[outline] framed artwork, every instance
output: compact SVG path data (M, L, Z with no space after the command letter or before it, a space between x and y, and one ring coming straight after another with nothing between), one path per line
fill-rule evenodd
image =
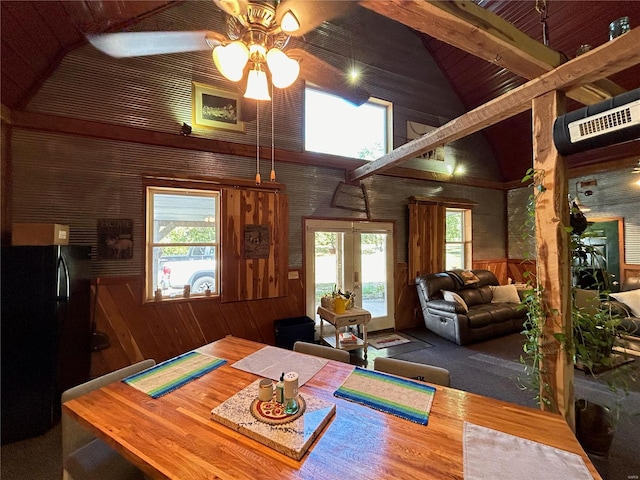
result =
M410 141L419 138L425 134L437 128L437 127L427 125L411 121L407 121L407 141ZM426 152L415 158L426 160L430 160L444 162L445 160L445 150L444 146L438 146L433 150Z
M97 233L98 239L97 254L97 258L101 260L130 260L133 256L133 219L108 219L98 219L97 224Z
M193 121L195 125L219 129L244 132L244 122L240 121L241 115L241 101L239 94L218 89L209 85L193 82Z

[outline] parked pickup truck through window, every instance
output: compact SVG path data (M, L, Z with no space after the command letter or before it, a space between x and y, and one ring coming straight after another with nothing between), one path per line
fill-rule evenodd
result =
M203 293L208 289L215 292L215 276L216 260L215 247L206 246L195 246L189 248L188 254L182 255L168 255L160 258L159 279L158 283L163 292L171 294L175 290L181 292L185 285L190 285L192 293Z

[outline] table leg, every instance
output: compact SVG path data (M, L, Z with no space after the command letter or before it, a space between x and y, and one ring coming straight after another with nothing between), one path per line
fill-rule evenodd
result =
M363 334L364 350L364 359L366 362L367 358L368 350L367 331L367 325L366 323L362 325L363 330Z

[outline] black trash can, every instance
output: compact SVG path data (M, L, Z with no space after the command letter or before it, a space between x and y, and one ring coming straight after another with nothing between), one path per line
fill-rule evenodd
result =
M302 341L310 343L314 343L315 331L315 324L314 320L306 316L276 320L274 323L276 346L292 350L293 346L296 341Z

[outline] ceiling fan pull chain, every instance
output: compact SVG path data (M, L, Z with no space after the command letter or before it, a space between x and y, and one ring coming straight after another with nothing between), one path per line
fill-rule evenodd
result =
M275 142L274 137L274 108L275 102L274 87L272 82L271 85L271 95L272 99L271 106L271 164L270 181L275 183L276 177L275 173L274 156L274 146Z
M256 173L255 182L258 187L261 183L261 180L259 171L260 167L259 163L260 155L260 138L259 129L260 119L259 121L260 115L259 106L260 102L256 99Z
M548 17L547 10L547 5L546 0L536 0L535 7L536 11L540 14L540 21L542 28L543 42L545 46L549 46L548 26L546 21Z

